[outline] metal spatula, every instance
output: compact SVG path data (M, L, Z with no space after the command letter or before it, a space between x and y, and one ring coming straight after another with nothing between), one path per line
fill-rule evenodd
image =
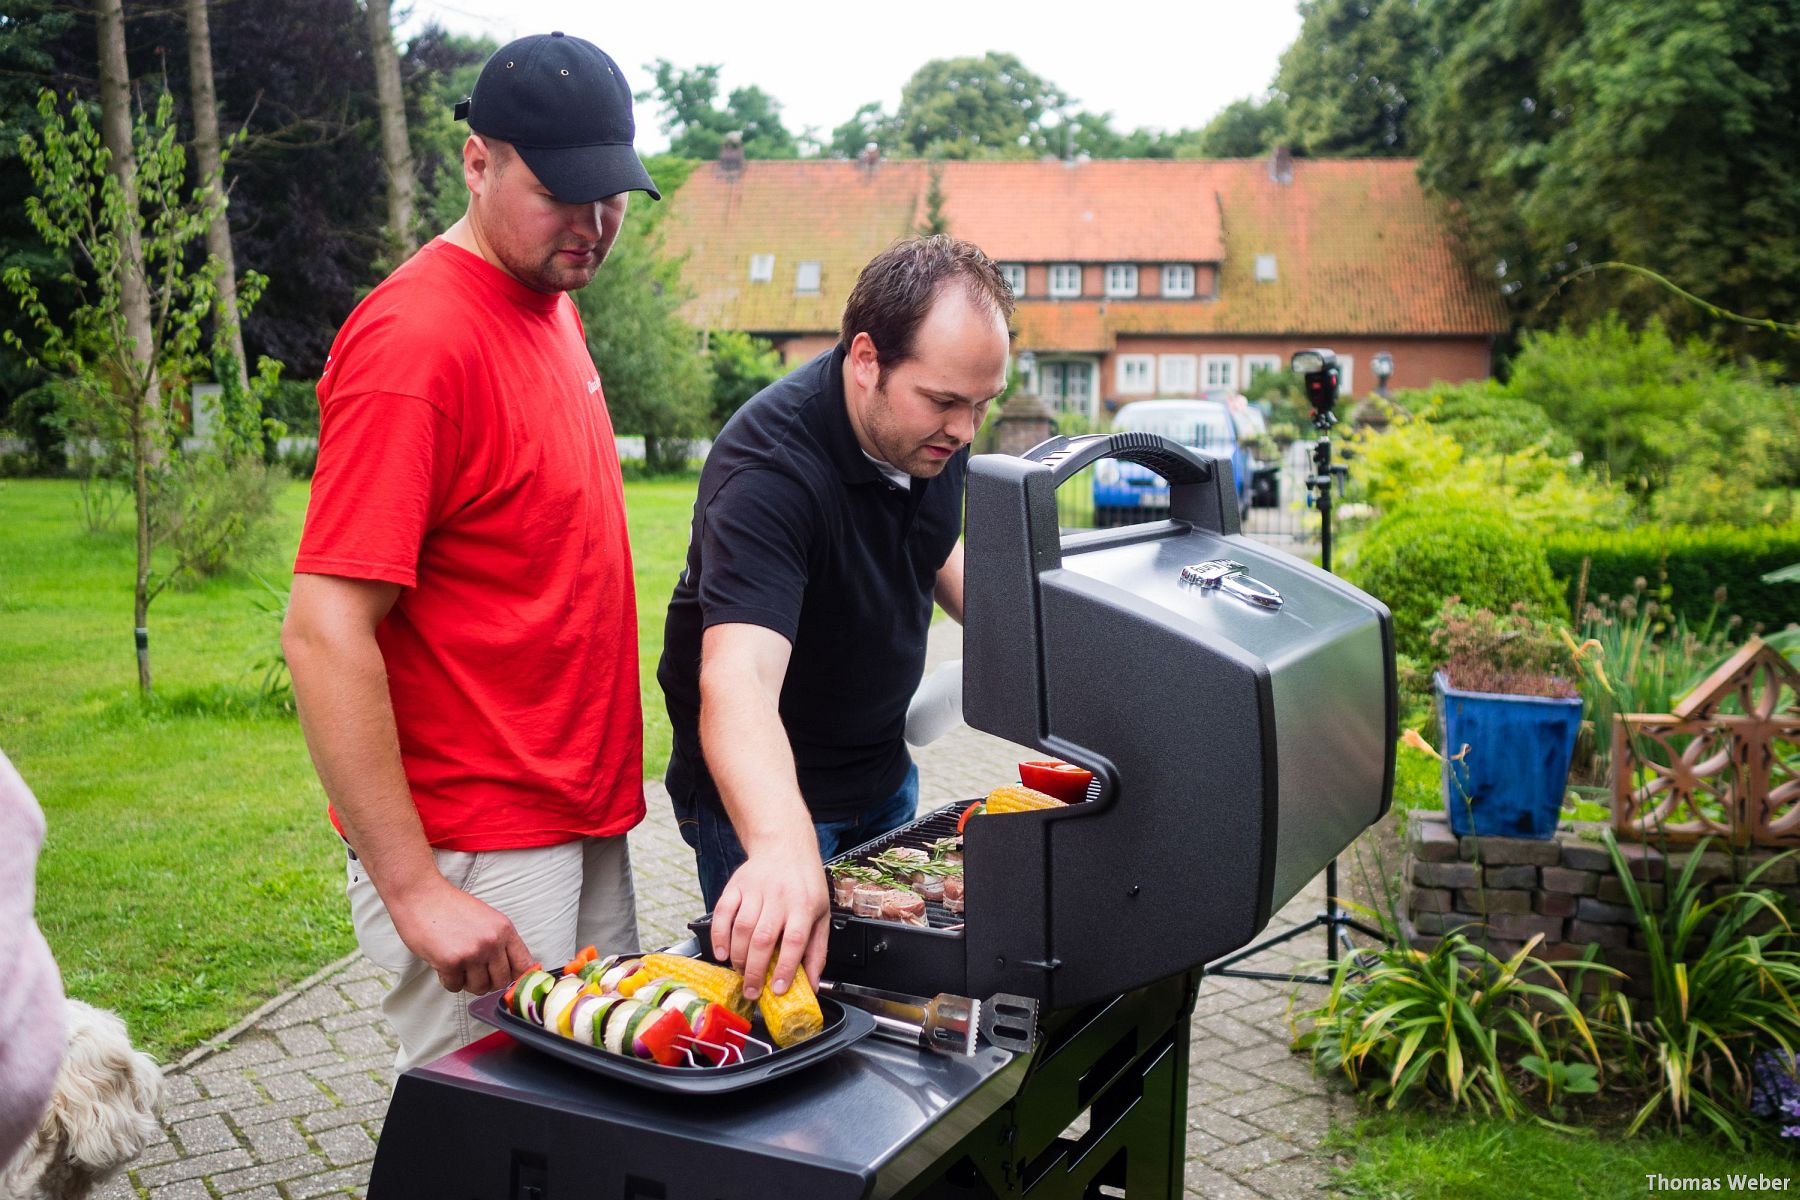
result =
M995 996L1002 1010L997 1021L981 1001L943 992L929 999L838 982L822 981L819 991L870 1013L876 1021L879 1034L949 1055L974 1055L979 1036L985 1036L992 1045L1014 1052L1030 1051L1036 1012L1035 1002L1021 997Z

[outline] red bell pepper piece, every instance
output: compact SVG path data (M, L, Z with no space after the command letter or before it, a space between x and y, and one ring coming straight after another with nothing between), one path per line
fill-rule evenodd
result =
M520 976L513 981L504 994L503 1001L503 1007L517 1014L518 1010L514 1004L514 1000L518 984L523 980L524 976L532 971L541 969L541 963L532 962Z
M688 1023L679 1012L665 1011L661 1016L638 1030L634 1039L633 1051L640 1057L651 1058L660 1065L671 1066L681 1063L685 1057L684 1042L690 1034Z
M725 1059L727 1048L741 1043L741 1038L750 1032L751 1025L748 1020L723 1005L713 1003L706 1006L694 1026L693 1038L698 1042L707 1044L694 1047L716 1065Z
M963 834L968 820L973 816L985 811L985 801L976 801L968 806L959 817L957 824L957 834Z

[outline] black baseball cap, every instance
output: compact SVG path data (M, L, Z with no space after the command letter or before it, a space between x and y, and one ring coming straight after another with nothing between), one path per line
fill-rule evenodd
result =
M455 106L455 119L467 119L473 132L512 144L533 173L557 199L570 203L588 203L626 191L639 190L660 201L660 194L633 148L635 129L631 91L614 60L593 43L558 32L521 38L501 48L484 65L471 96Z

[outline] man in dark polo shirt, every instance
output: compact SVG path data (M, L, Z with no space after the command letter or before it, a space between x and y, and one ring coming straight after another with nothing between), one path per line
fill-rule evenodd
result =
M896 243L865 266L845 306L840 344L753 397L722 429L702 472L686 566L670 602L659 671L674 734L667 782L683 836L696 851L703 894L713 914L714 953L745 971L745 996L754 997L765 981L782 993L801 964L816 983L825 958L830 909L822 859L910 821L917 804L918 778L902 738L906 707L921 678L933 599L960 622L962 607L961 523L969 443L1005 382L1012 295L992 262L970 243L939 236Z

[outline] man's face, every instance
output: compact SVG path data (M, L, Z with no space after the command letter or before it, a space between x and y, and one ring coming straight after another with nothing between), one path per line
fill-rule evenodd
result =
M1004 318L973 301L959 281L951 281L944 285L915 334L913 357L889 368L884 381L877 376L861 409L859 426L877 457L915 478L930 478L940 473L952 455L969 444L984 420L990 401L1005 388L1008 339ZM869 344L867 335L858 334L851 355L855 359L858 346Z
M474 199L471 210L478 238L503 270L531 289L550 294L580 289L592 280L616 238L626 210L628 194L624 193L586 204L569 204L554 198L514 150L473 137L465 154L465 175Z

